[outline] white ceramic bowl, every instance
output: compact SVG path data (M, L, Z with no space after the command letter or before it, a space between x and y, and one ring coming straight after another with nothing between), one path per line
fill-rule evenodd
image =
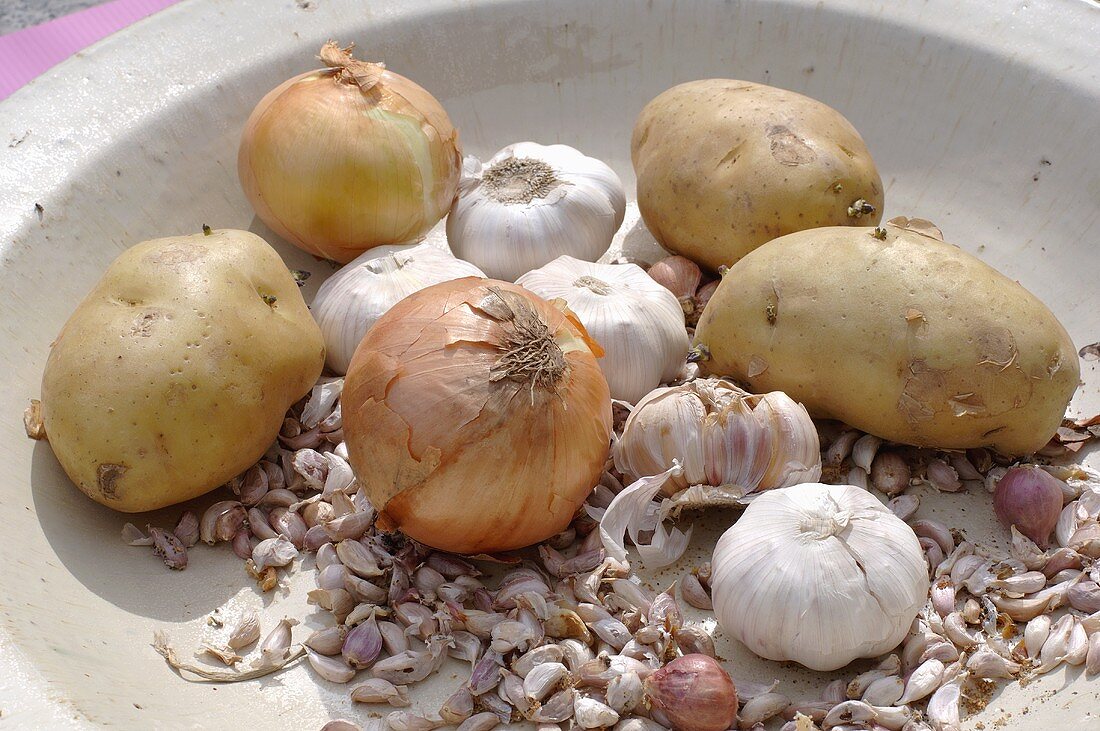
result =
M749 79L795 89L840 109L864 135L886 181L887 214L933 218L947 235L1035 292L1058 314L1079 346L1099 339L1100 225L1100 6L1090 0L829 0L712 2L600 0L391 0L184 1L79 55L0 104L0 275L3 279L0 430L5 478L0 486L0 606L0 715L14 727L226 728L247 726L310 729L337 715L364 721L370 709L350 707L345 688L315 683L306 667L258 682L220 687L185 683L149 647L154 628L164 628L185 647L197 638L207 613L224 604L265 606L265 629L285 613L307 617L301 579L293 592L259 598L252 593L240 564L227 550L195 549L187 572L170 573L145 550L123 546L117 535L124 518L84 498L66 479L46 445L25 439L19 417L29 398L36 397L49 344L75 306L119 251L146 238L199 230L202 224L253 229L279 245L289 265L320 270L309 258L281 243L255 219L238 186L235 159L240 126L261 95L284 79L315 66L313 55L328 37L357 42L364 56L378 58L431 90L451 113L469 152L485 155L513 141L565 142L610 162L633 189L628 143L634 117L646 101L675 82L713 76ZM1018 729L1095 728L1097 684L1086 682L1077 668L999 693L980 720ZM736 678L781 679L786 693L808 697L836 675L812 674L762 661L722 639L719 648ZM996 534L985 494L926 498L923 511L967 527L970 538L989 541ZM464 669L454 663L412 693L428 712L459 683ZM1075 412L1100 409L1098 364L1088 362ZM653 252L635 212L618 238L628 250ZM694 542L695 560L707 553L725 517L716 514ZM179 511L169 509L147 519L168 524Z

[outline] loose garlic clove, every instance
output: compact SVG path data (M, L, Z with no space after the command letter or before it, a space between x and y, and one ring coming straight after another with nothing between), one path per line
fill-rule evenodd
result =
M634 403L658 386L675 378L689 352L690 344L685 328L684 314L675 296L634 264L598 264L562 255L542 267L526 273L517 280L517 284L548 300L562 299L605 353L598 362L610 388L612 398Z
M377 319L395 304L409 295L434 284L464 277L485 277L484 273L474 265L456 258L447 251L430 243L408 246L383 246L370 249L343 267L322 284L311 306L311 311L323 334L326 347L326 365L335 373L344 374L360 341Z
M458 194L447 220L447 239L454 254L480 267L492 278L514 281L520 275L544 265L563 254L594 262L607 250L624 217L626 200L621 180L608 165L563 144L545 146L532 142L519 142L504 148L484 164L472 157L465 158Z
M673 255L659 261L652 265L647 272L650 277L670 291L677 298L680 303L685 315L692 315L695 309L695 297L701 277L701 271L698 265L683 256Z

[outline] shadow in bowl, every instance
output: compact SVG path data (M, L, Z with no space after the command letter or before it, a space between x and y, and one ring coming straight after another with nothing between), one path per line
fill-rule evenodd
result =
M149 524L171 529L184 509L194 510L200 515L209 504L228 497L224 487L183 504L148 513L126 514L114 511L87 498L69 480L47 444L39 441L34 447L31 470L31 493L35 511L45 538L65 569L89 591L125 611L158 620L173 622L189 621L222 605L251 581L245 574L242 563L225 544L210 547L200 543L189 551L189 567L183 571L170 571L149 547L132 547L122 542L120 532L124 523L131 522L143 529Z

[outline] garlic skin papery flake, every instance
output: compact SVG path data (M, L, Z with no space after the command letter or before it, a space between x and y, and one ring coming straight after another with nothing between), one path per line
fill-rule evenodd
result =
M817 431L805 408L780 391L755 396L720 378L695 379L680 386L657 388L639 401L625 422L623 433L612 448L616 469L633 479L655 475L668 469L676 459L683 468L664 485L663 493L668 496L695 484L719 487L733 499L753 492L820 480L821 472L820 445Z
M599 363L610 388L612 398L634 403L662 383L674 379L682 366L690 348L685 326L683 311L675 296L634 264L598 264L563 255L540 268L522 275L516 283L547 300L562 298L605 352Z
M428 243L406 246L382 246L371 249L341 268L321 285L311 305L311 311L321 330L325 341L327 367L339 375L344 375L356 348L366 333L378 318L406 296L437 283L470 276L485 277L484 273L474 265L456 258L447 251Z
M608 165L563 144L545 146L532 142L518 142L501 150L484 165L474 157L465 158L457 196L447 220L447 239L454 254L481 267L490 277L510 281L565 254L593 262L607 250L624 218L626 199L621 180Z
M712 596L717 622L758 656L777 661L794 661L819 672L837 669L858 658L878 656L895 648L905 638L915 617L928 598L929 582L923 552L912 529L866 491L853 486L811 483L765 492L752 501L740 519L717 541L712 560Z

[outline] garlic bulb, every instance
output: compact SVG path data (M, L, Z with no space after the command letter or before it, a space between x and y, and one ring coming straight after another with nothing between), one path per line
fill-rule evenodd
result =
M817 431L804 407L779 391L757 396L746 392L726 380L712 378L695 380L678 386L655 389L639 402L625 423L622 436L615 444L613 454L617 470L635 479L655 475L669 468L675 458L682 463L682 474L674 475L664 487L665 494L672 494L691 485L725 486L736 498L752 492L819 480L821 473L820 448Z
M480 267L491 277L510 281L565 254L593 262L607 250L624 217L626 200L621 180L608 165L563 144L545 146L532 142L521 142L503 148L484 165L472 156L465 159L457 197L447 220L447 238L455 255Z
M446 251L427 243L410 246L383 246L369 250L339 270L321 285L311 305L311 311L323 334L327 351L326 366L339 375L345 374L358 344L377 319L406 296L434 284L468 276L485 277L480 268L456 258Z
M634 403L661 383L675 378L686 358L690 345L685 328L683 311L675 296L634 264L597 264L566 256L561 256L541 268L527 273L517 280L517 284L546 299L562 298L605 352L599 364L609 385L612 398Z
M751 503L739 521L721 536L713 552L711 588L715 614L721 626L758 655L776 661L794 661L818 671L838 669L857 658L877 656L896 647L907 634L916 615L927 599L929 581L922 551L914 531L866 491L853 486L812 483L762 493Z

